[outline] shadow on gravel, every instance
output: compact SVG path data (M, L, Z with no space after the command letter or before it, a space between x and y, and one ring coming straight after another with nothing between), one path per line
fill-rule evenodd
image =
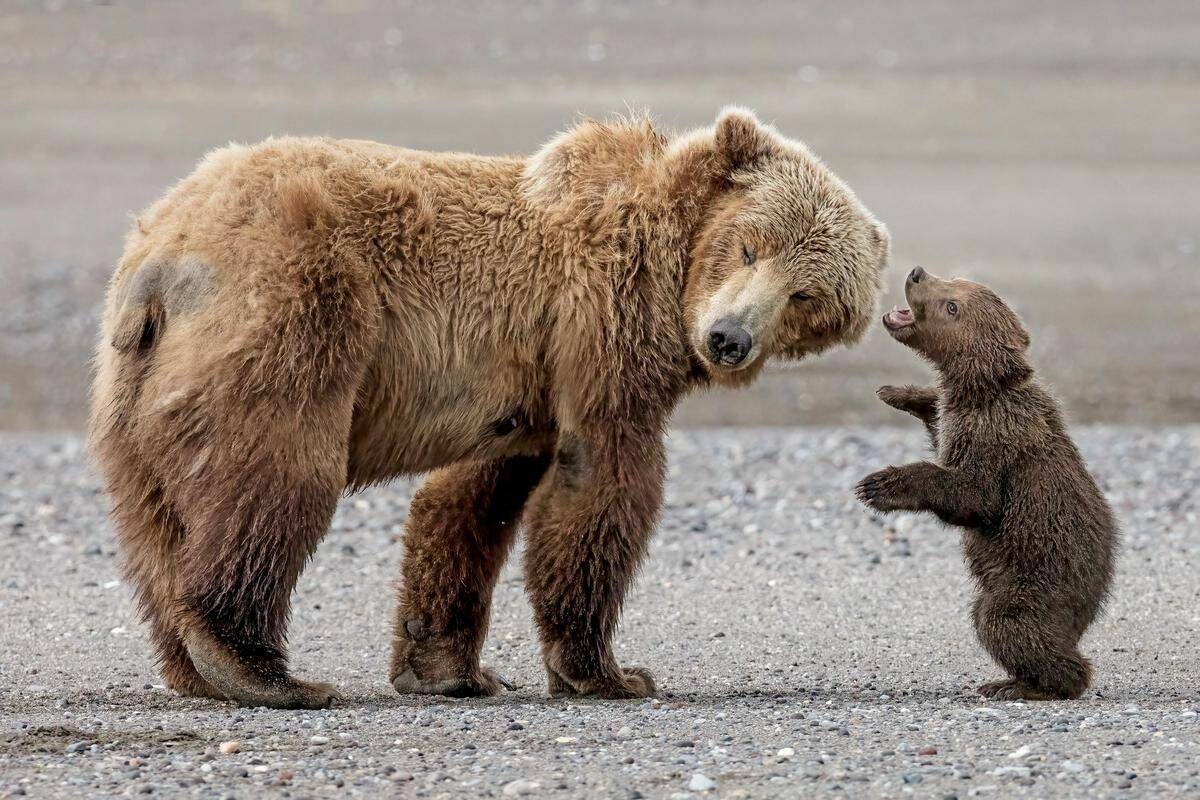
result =
M955 706L979 706L1001 708L1015 704L991 701L977 694L972 687L890 690L886 687L875 687L867 690L835 687L797 687L789 690L767 689L735 689L712 691L662 692L656 699L663 704L682 705L699 708L749 701L783 704L829 704L835 707L893 707L907 703L926 705L946 701ZM348 692L334 705L334 709L422 709L436 707L490 708L517 707L561 708L566 705L637 706L647 701L641 700L617 701L592 698L550 698L536 688L520 688L494 697L472 698L453 698L437 696L399 695L386 689L376 692ZM129 689L125 690L83 690L69 695L64 706L76 712L88 710L135 708L141 711L185 711L214 714L235 714L241 710L235 703L182 697L164 689ZM1097 691L1069 704L1076 706L1120 702L1121 697ZM49 736L55 726L19 733L23 735ZM15 733L0 734L0 747L4 747ZM1179 692L1165 692L1155 700L1171 700ZM1056 706L1060 703L1049 702L1025 705ZM316 712L292 711L280 713L320 713Z
M110 735L59 725L33 727L27 730L11 731L0 734L0 752L14 755L36 753L70 753L88 749L92 746L121 745L127 748L167 748L201 741L201 737L193 731L178 730L174 731L152 730L114 732Z

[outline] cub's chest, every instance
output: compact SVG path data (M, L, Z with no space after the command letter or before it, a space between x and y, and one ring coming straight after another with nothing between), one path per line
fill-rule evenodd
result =
M951 468L964 465L972 458L971 454L977 443L977 434L973 420L960 412L947 409L941 406L937 420L937 459L941 465Z

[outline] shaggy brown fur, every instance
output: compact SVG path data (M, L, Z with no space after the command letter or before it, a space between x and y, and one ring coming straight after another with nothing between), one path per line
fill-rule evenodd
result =
M663 426L684 392L709 383L744 385L770 356L797 358L858 339L868 323L889 249L886 231L807 149L736 109L707 129L670 139L645 122L581 123L528 159L410 151L363 141L283 139L219 150L138 219L109 288L90 423L93 447L114 500L114 514L127 565L169 686L181 692L280 707L325 705L334 690L289 675L284 641L290 591L326 529L340 493L397 476L437 469L412 503L395 630L392 682L399 691L470 695L496 692L500 679L479 664L493 586L520 520L528 529L526 574L552 693L635 698L655 691L649 672L618 666L611 647L621 605L653 529L663 487Z
M884 402L924 420L938 455L937 463L921 462L882 470L866 477L856 488L860 499L879 511L931 511L947 523L964 528L963 549L979 589L972 613L979 641L1011 678L982 685L980 693L1000 699L1067 699L1080 697L1090 683L1091 667L1076 645L1100 610L1111 583L1118 529L1110 509L1066 431L1057 401L1035 378L1025 356L1029 338L1018 317L989 288L963 280L940 280L918 268L909 274L905 293L912 308L890 312L883 320L893 337L917 351L937 368L941 378L938 389L883 386L879 393Z

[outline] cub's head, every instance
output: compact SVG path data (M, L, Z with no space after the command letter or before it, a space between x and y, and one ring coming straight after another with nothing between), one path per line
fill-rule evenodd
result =
M910 308L893 310L884 315L883 323L893 338L915 350L950 378L968 382L976 389L999 386L1021 380L1031 372L1025 355L1030 343L1030 337L1017 314L988 287L963 279L942 279L918 267L909 272L905 285L905 295Z
M719 383L738 385L751 381L769 357L799 359L838 344L852 344L861 338L872 317L889 253L888 233L852 192L802 144L786 138L742 109L725 110L712 128L683 138L675 147L705 147L713 156L712 172L726 187L715 194L693 243L685 299L685 313L693 347L707 373Z

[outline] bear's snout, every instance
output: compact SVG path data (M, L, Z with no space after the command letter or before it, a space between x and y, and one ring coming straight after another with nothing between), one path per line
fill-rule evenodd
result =
M750 333L735 321L729 318L720 319L710 328L707 338L709 352L714 362L726 366L734 366L740 364L746 357L752 348L753 341Z

